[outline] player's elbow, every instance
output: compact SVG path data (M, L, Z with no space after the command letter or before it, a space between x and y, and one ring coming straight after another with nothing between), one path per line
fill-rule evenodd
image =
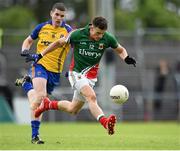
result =
M96 103L97 101L96 95L92 94L92 95L87 96L86 99L88 102Z

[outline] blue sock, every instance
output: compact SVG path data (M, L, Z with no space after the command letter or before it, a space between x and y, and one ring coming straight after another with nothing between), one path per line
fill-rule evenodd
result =
M37 136L38 134L39 136L39 133L40 121L34 120L35 121L31 121L32 134L32 138Z
M31 82L25 82L22 86L22 87L26 94L27 94L29 90L33 89L33 87Z

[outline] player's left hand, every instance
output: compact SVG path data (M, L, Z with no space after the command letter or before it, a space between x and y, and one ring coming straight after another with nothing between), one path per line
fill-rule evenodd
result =
M134 58L127 56L124 60L127 64L131 64L135 66L133 67L136 67L136 60Z
M33 64L38 62L42 57L42 55L40 54L29 54L24 57L26 57L25 60L27 62L33 61Z

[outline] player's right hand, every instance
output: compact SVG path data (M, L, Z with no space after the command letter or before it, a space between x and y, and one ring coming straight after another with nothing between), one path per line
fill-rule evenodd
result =
M27 62L33 61L33 64L38 62L42 57L42 55L40 54L29 54L24 57L26 57L25 60Z
M136 66L136 60L133 58L129 56L128 55L125 59L125 62L130 65L130 64L134 65L135 68Z

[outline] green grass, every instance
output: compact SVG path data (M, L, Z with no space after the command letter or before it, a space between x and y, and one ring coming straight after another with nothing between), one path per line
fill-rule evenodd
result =
M69 150L105 150L138 149L147 150L151 149L156 150L180 150L180 126L175 122L159 122L149 123L151 122L143 123L140 122L138 123L133 122L131 123L122 122L124 123L118 123L116 127L116 133L112 136L108 136L106 132L99 123L82 123L78 122L70 123L61 123L43 123L41 126L41 136L46 143L43 145L35 145L30 143L31 130L30 126L26 125L6 124L0 124L0 150L5 150L9 149L16 150Z

